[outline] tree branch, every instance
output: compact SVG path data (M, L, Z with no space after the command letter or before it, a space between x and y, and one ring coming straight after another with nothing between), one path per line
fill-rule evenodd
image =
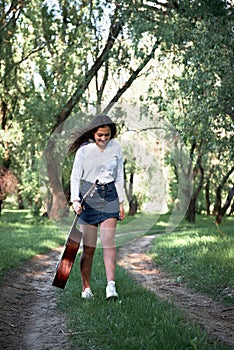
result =
M2 19L2 21L8 17L12 11L13 14L11 18L10 18L8 22L6 22L0 27L0 31L6 28L11 22L11 21L16 20L16 12L21 10L21 9L23 6L23 2L24 1L20 0L15 2L13 0L11 4L11 5L7 12L5 14Z
M113 107L114 103L116 103L124 93L132 84L135 79L139 76L139 74L147 64L154 56L155 51L158 47L159 46L159 42L157 39L149 55L147 56L146 57L136 70L132 73L129 79L125 82L124 86L118 90L116 94L109 103L107 107L104 109L102 113L108 113L111 108Z
M38 52L44 48L46 46L44 45L40 45L40 46L34 49L30 52L27 55L17 62L16 62L6 71L4 75L0 80L0 84L4 81L7 76L13 69L15 67L25 61L31 56L37 52Z
M72 110L79 101L92 79L100 68L101 68L103 64L106 60L109 54L109 53L113 46L115 41L122 29L122 23L118 22L115 22L115 18L112 23L110 28L108 37L107 42L103 50L93 65L86 73L83 79L83 81L78 84L77 89L60 112L60 113L55 116L56 123L55 124L54 129L61 123L67 119L70 114Z

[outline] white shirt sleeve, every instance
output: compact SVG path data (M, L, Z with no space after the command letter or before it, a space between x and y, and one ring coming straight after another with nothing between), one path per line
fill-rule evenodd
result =
M74 200L80 200L79 194L80 190L80 181L82 177L83 172L84 152L84 148L82 147L77 150L76 155L74 161L70 179L71 202L74 202Z

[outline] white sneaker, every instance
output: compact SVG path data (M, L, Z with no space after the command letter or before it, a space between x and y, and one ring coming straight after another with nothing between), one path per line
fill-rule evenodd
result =
M90 288L84 288L86 289L82 292L81 297L81 298L86 299L92 299L94 296Z
M116 292L115 281L109 281L107 286L106 289L106 299L113 299L111 298L115 299L118 298L118 293Z

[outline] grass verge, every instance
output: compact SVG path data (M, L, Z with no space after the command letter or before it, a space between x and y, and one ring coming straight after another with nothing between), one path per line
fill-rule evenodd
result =
M210 217L199 216L196 225L183 224L180 229L174 232L157 236L154 241L154 245L151 251L151 255L155 263L164 270L174 274L176 281L184 283L196 290L207 294L227 305L234 305L234 234L233 230L234 224L234 219L226 217L219 229L213 223L214 219ZM159 221L154 229L164 223Z
M47 220L46 219L40 222L37 221L33 218L28 210L3 210L0 223L0 242L1 252L0 275L0 280L1 280L5 271L21 266L23 262L28 260L37 254L41 254L45 253L49 250L63 244L65 240L65 235L54 225Z

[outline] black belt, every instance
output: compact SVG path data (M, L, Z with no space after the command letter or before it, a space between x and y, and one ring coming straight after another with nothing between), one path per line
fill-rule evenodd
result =
M109 186L114 184L114 181L112 181L108 183L102 183L98 182L96 186L97 187L103 187L101 188L105 187L109 187Z

